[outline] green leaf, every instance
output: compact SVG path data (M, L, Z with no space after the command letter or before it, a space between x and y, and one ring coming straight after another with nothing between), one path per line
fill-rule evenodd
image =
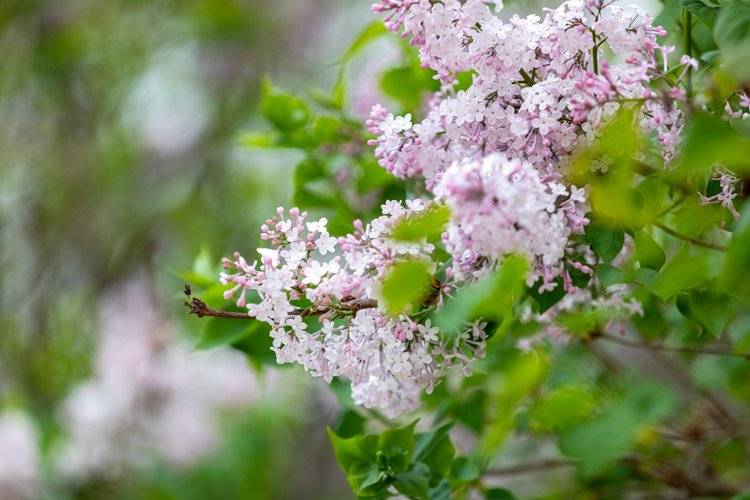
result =
M308 123L311 114L309 108L305 102L299 98L276 90L267 78L263 81L260 105L260 114L279 131L289 133L302 127Z
M341 58L342 63L348 62L355 57L365 48L376 39L389 32L388 31L382 20L378 19L371 22L363 28L352 43L345 52Z
M718 338L722 335L728 323L732 313L731 300L725 294L709 291L692 291L689 296L691 311L700 323L713 337Z
M397 490L410 498L427 500L429 497L429 478L430 470L424 463L414 463L408 470L397 475L395 479L394 485Z
M408 425L403 427L390 429L382 433L378 438L377 450L387 459L387 463L390 469L397 473L406 470L407 466L411 463L415 446L415 439L414 430L417 420Z
M445 205L433 204L423 212L410 215L397 222L392 231L392 238L401 241L417 242L425 239L429 241L435 241L439 239L444 229L450 218L450 211Z
M747 0L732 0L722 7L715 24L714 33L714 38L720 48L725 49L744 44L750 40L750 2Z
M495 488L487 490L485 494L485 500L515 500L516 498L511 491L504 488Z
M670 391L661 386L638 384L620 400L613 402L597 417L569 428L560 436L559 445L561 452L571 458L581 460L584 472L589 473L599 472L630 451L633 446L639 431L644 428L658 423L669 415L675 410L677 402L676 396Z
M620 269L610 264L605 263L601 263L596 266L596 273L600 281L605 288L615 284L626 283L628 282L624 272Z
M620 252L624 243L624 231L620 228L611 226L596 222L593 222L586 227L586 240L594 252L606 262L611 262Z
M435 324L444 332L457 332L464 324L468 320L479 317L487 319L499 319L508 313L523 293L529 265L525 258L517 255L513 255L506 258L498 270L481 280L458 291L448 300L443 308L434 315Z
M719 11L720 4L716 1L712 0L680 0L680 6L695 15L700 20L710 28L713 28L717 18Z
M527 288L527 292L535 301L539 308L538 313L543 313L560 301L565 295L565 291L561 277L555 280L556 285L554 289L540 293L538 289L539 287L538 283L533 284L532 286Z
M417 310L430 292L432 277L429 271L428 264L421 260L407 260L396 263L389 271L382 282L381 293L388 312L395 315L411 310Z
M255 330L256 324L261 322L252 319L244 320L237 320L221 318L210 318L206 323L203 333L196 346L196 349L203 350L229 345L237 342L248 336Z
M337 462L344 472L353 491L358 494L373 493L383 488L379 485L385 477L376 465L378 440L377 436L356 436L349 438L342 438L328 427L327 431L333 447Z
M449 473L453 460L455 449L448 435L450 429L453 424L446 424L431 432L418 434L415 441L414 461L423 463L427 465L432 473L437 477L443 477Z
M710 250L695 247L686 243L667 263L652 282L649 287L652 292L664 300L669 298L682 291L699 287L704 284L714 275L716 255L711 255Z
M658 271L664 264L666 257L663 250L647 232L641 230L637 230L634 235L635 245L635 259L639 262L641 267L653 269Z
M422 105L423 97L427 92L432 92L439 89L439 83L432 78L433 72L417 66L404 66L390 69L382 75L380 83L381 90L387 95L397 100L405 110L416 110Z
M564 429L583 420L591 415L597 407L597 401L588 389L578 386L564 386L553 391L536 403L529 412L530 424L532 428L545 432Z
M478 466L470 459L464 456L456 458L451 468L451 476L453 480L459 483L467 483L472 482L479 478L481 472Z
M727 250L720 282L731 293L746 304L750 304L750 269L750 203L745 208L735 230L733 237Z
M189 284L197 286L204 289L208 288L216 284L217 280L213 277L204 275L193 271L185 270L180 270L170 273Z
M333 429L337 435L343 438L349 438L357 435L363 432L366 419L359 414L355 409L344 409L338 417Z
M250 362L257 367L268 365L278 366L275 353L271 349L273 340L270 335L270 325L259 321L253 321L246 336L237 341L232 342L232 347L246 354Z
M750 155L750 140L741 136L729 123L718 117L697 112L692 114L687 124L682 145L681 154L672 175L680 181L687 179L698 188L702 188L705 184L705 180L711 173L716 165L720 164L737 172L748 171L748 164L747 160Z

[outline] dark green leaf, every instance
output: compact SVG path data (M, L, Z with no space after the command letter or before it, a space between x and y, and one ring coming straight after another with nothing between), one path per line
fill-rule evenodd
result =
M436 477L444 477L450 470L453 459L455 453L455 449L448 435L452 424L447 424L431 432L419 434L416 437L414 461L425 463Z
M635 257L642 267L653 269L658 271L663 266L666 259L665 253L649 234L642 230L637 230L634 235L635 243Z
M195 347L201 350L230 345L237 342L251 334L257 328L257 324L262 323L255 320L238 320L219 318L208 318L203 334Z
M719 11L720 4L716 1L712 0L680 0L680 6L693 14L710 28L713 28L717 18Z
M486 491L485 498L487 500L515 500L516 498L511 491L504 488L494 488Z
M601 223L593 222L586 227L586 240L596 254L606 262L611 262L620 252L624 243L624 232L621 228L609 226Z
M720 337L724 331L732 313L731 301L729 297L720 293L708 291L694 291L690 293L690 300L692 312L709 333L716 338Z
M424 463L414 463L408 470L397 475L394 484L395 488L401 493L412 499L418 499L427 500L429 497L429 478L430 470Z

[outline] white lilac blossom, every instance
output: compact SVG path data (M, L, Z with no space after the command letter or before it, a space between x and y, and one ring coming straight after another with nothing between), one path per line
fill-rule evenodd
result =
M105 300L100 312L101 336L97 351L93 377L75 388L62 405L61 420L66 433L55 452L57 473L72 480L85 480L92 477L111 478L153 459L176 466L187 465L211 452L218 443L218 416L221 411L245 408L254 398L259 388L242 354L226 350L192 353L192 348L174 337L171 327L154 307L149 289L142 280L135 280Z
M388 202L382 206L383 215L365 226L359 220L354 223L355 231L337 241L328 234L326 219L307 221L307 214L292 207L286 217L284 209L262 226L261 238L271 243L271 248L258 249L261 259L250 264L238 253L233 260L225 259L221 282L231 286L224 297L235 296L237 305L248 309L250 315L272 326L273 348L279 363L298 363L313 375L330 382L334 376L344 377L352 382L352 395L356 404L381 411L391 417L417 408L422 392L431 390L448 369L454 367L468 374L471 361L483 355L485 335L482 323L469 325L463 333L448 340L442 339L437 329L428 320L421 322L407 315L389 316L380 304L379 283L395 263L405 259L421 259L429 263L434 246L426 242L404 242L391 239L390 233L395 224L407 216L424 212L428 206L421 200L412 200L403 205L397 202ZM247 303L251 293L257 294L259 301Z
M606 0L572 0L553 10L547 9L543 16L500 18L482 0L380 0L372 9L386 14L386 27L401 33L418 47L422 65L435 70L443 86L430 102L423 122L413 124L411 116L395 117L381 106L374 106L368 128L377 136L372 142L381 165L398 177L423 176L429 189L454 161L477 159L494 151L531 162L540 172L557 174L560 161L579 145L592 139L601 123L624 105L640 105L643 126L656 132L668 160L673 156L683 121L679 103L686 96L676 85L658 93L650 84L672 68L667 67L667 56L674 48L660 46L656 40L667 32L652 25L651 17L636 7L622 7ZM473 71L473 84L467 90L453 91L457 72ZM689 58L681 61L683 75L697 63Z
M10 410L0 414L0 499L7 500L19 500L36 498L40 485L40 473L39 444L36 430L32 421L24 412L14 410Z
M736 189L740 181L736 176L724 169L718 169L711 179L718 180L720 191L712 196L707 196L699 192L700 202L703 206L712 204L719 203L731 213L736 220L741 216L734 206L734 200L738 195Z

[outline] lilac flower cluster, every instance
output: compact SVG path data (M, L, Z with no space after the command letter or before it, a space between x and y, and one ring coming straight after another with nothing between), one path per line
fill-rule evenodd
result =
M355 220L354 232L337 240L328 234L326 218L309 222L307 214L292 207L287 214L280 208L277 215L262 226L261 237L271 244L271 248L259 248L260 261L250 264L238 253L233 260L225 259L221 282L231 286L225 294L226 299L234 296L238 306L247 308L250 315L271 325L274 351L279 363L298 363L313 375L330 382L337 375L352 381L352 395L356 404L381 411L387 416L395 416L418 407L422 390L430 391L450 367L457 367L467 373L471 361L483 355L485 335L482 324L469 325L463 333L449 340L441 339L429 320L421 322L406 314L391 316L386 314L379 288L382 279L397 262L407 259L420 259L432 266L433 245L427 242L406 242L393 239L391 233L394 225L406 217L423 213L428 205L419 199L405 203L388 202L382 206L383 215L366 225ZM258 302L246 303L249 294L257 294ZM441 300L442 289L438 291L435 303Z
M541 280L541 291L555 288L553 278L566 272L564 268L566 249L571 232L581 232L588 221L582 215L585 204L585 192L574 186L568 188L563 184L544 178L530 163L520 160L510 160L497 152L477 161L465 160L449 167L434 189L434 195L451 209L452 218L444 237L446 247L453 256L453 274L463 280L471 278L473 272L489 266L480 264L481 260L489 258L488 265L512 253L521 253L535 264L529 278L529 285Z
M527 284L544 293L561 285L571 297L591 298L590 292L574 287L570 269L593 276L589 261L579 257L592 253L575 241L588 225L586 191L564 182L564 162L575 150L595 139L602 125L622 107L634 108L641 126L660 141L666 161L673 158L682 126L682 102L686 97L679 82L697 63L685 57L675 69L667 66L672 47L658 45L658 38L667 34L641 9L613 5L613 0L571 0L541 16L500 18L501 1L474 0L379 0L372 9L384 15L387 28L401 34L418 48L422 66L433 69L442 86L426 104L424 119L416 123L411 115L396 116L380 105L375 105L366 124L375 137L370 143L380 164L398 178L421 178L434 201L386 202L382 215L367 225L355 220L353 233L335 241L327 232L325 219L310 222L300 210L280 211L262 227L261 237L272 247L258 250L262 259L251 264L238 254L225 261L221 281L230 287L225 296L272 326L273 348L280 363L296 362L327 381L338 375L351 379L354 402L394 416L417 407L421 391L431 389L448 368L458 365L464 372L483 353L485 335L481 324L469 325L461 336L446 341L425 318L424 311L441 307L445 294L488 273L510 253L524 254L532 265ZM410 314L389 315L380 295L380 284L394 264L405 259L419 259L444 280L435 284L434 296ZM450 257L442 260L431 243L396 241L391 231L401 219L422 214L431 202L447 206L451 216L441 240ZM473 81L469 88L457 91L458 74L470 71ZM662 83L678 72L677 82Z

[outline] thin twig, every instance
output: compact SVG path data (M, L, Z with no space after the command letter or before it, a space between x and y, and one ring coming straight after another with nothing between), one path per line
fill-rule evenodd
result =
M750 353L743 353L707 347L679 346L668 346L661 344L645 343L626 339L607 333L602 333L596 337L630 347L642 349L663 351L693 353L712 355L720 355L740 357L746 359L750 359Z
M727 247L722 245L709 242L692 237L678 232L659 222L655 222L654 225L672 236L702 247L718 251L726 251Z
M193 297L190 302L185 302L185 305L188 309L188 314L192 314L201 318L206 317L212 317L228 319L245 320L251 320L255 318L246 313L218 310L211 308L204 302L197 297ZM338 308L341 312L350 313L355 313L360 310L373 308L377 307L377 302L373 301L363 301L339 304ZM329 307L324 309L298 309L291 312L290 315L295 316L310 317L323 315L332 311Z

